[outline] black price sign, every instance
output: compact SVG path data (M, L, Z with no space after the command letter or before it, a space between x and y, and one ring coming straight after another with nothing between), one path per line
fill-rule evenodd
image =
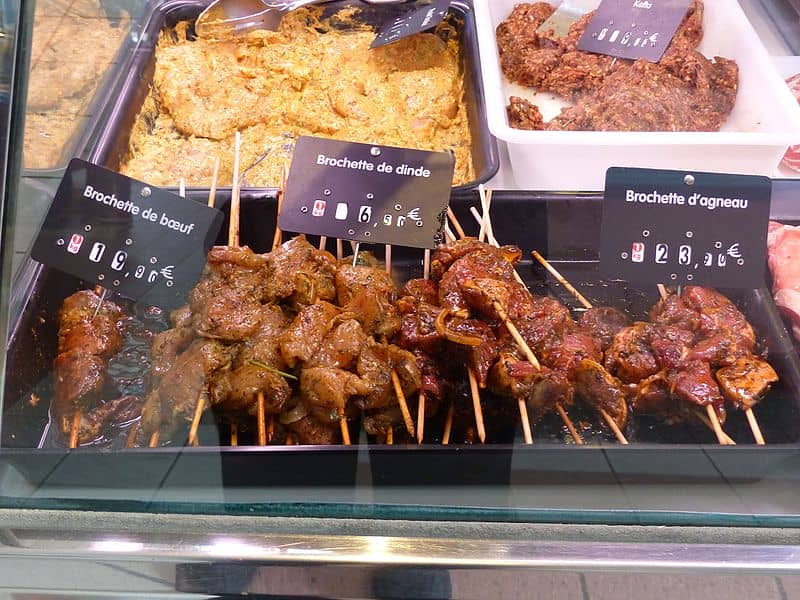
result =
M627 168L610 168L607 173L601 230L600 271L603 276L650 284L694 284L718 287L752 289L762 287L765 281L766 243L771 193L771 180L766 177Z
M687 12L692 0L603 0L586 27L578 43L579 50L629 59L643 58L651 62L658 62L671 41Z
M435 27L445 18L449 8L450 0L433 0L431 3L385 23L380 29L370 47L374 48L392 43L398 40Z
M441 234L443 214L447 207L452 185L454 158L449 152L432 152L303 136L296 143L278 224L282 230L328 236L361 242L431 248L435 246Z
M187 294L199 278L206 261L206 256L222 225L223 215L217 210L78 159L73 159L67 169L32 249L32 257L39 262L100 285L110 291L166 309L175 308L185 303Z

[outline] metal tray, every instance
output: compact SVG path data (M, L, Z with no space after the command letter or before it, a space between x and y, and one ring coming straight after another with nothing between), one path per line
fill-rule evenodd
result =
M108 103L104 108L102 117L97 121L91 137L96 140L88 151L88 161L117 171L128 153L130 132L148 94L155 67L155 51L160 31L183 20L193 20L209 4L208 0L167 0L156 4L144 17L140 43L121 66L121 71L126 74L106 96ZM463 22L462 39L464 50L465 99L472 140L472 158L476 174L476 180L453 189L459 190L470 189L491 179L499 168L499 157L496 140L489 132L485 113L484 90L481 76L474 17L470 6L462 0L452 0L449 12ZM332 13L344 7L356 4L362 8L358 18L376 27L391 18L410 10L417 2L389 5L360 4L355 0L339 0L325 4L325 11Z
M58 308L67 295L86 286L85 282L33 263L29 285L15 288L11 301L22 305L9 342L3 410L1 464L12 464L32 481L48 476L53 465L59 463L59 483L116 487L141 486L162 465L179 460L183 466L176 486L204 485L209 463L227 486L284 485L354 485L364 461L375 485L473 484L598 483L614 478L635 482L703 481L723 476L729 480L748 481L762 477L764 467L796 450L800 437L800 361L767 289L726 291L753 324L782 380L756 410L768 446L756 448L743 415L732 412L724 428L740 446L719 447L710 431L679 426L667 427L637 417L627 431L633 445L619 446L593 415L570 409L573 420L591 420L596 426L582 431L587 446L566 445L557 419L548 419L534 427L534 446L522 445L519 421L510 414L493 423L485 407L490 445L400 445L227 447L227 434L207 418L200 430L200 448L184 448L179 439L171 448L119 450L123 436L108 450L87 447L70 452L55 446L38 448L48 421L48 396L33 407L28 400L32 391L47 390L56 349ZM535 248L546 254L592 303L614 305L642 317L657 299L657 290L637 289L622 283L598 280L596 254L602 199L597 196L540 195L527 192L496 192L493 201L493 224L503 243L518 243L526 252ZM258 252L267 250L275 220L276 198L268 194L242 198L241 239ZM574 309L579 304L537 265L527 261L517 269L534 292L555 296ZM394 273L399 280L421 275L421 251L396 247L393 253ZM455 196L450 204L469 233L474 229L467 210L478 203L475 194ZM425 421L432 442L442 429L442 416ZM718 465L713 474L695 466L698 458ZM226 212L230 200L221 196L219 207ZM248 434L242 431L240 443L248 442ZM136 475L114 476L116 472Z

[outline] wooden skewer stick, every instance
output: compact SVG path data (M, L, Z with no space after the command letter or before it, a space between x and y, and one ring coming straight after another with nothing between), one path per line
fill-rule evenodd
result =
M713 431L713 427L712 423L705 414L698 412L695 414L700 421L711 430ZM736 442L729 436L723 430L723 434L728 445L736 445Z
M454 414L454 405L452 401L449 405L448 410L446 417L442 439L442 445L448 445L450 439Z
M343 258L343 241L341 238L337 238L336 241L336 255L337 261L341 261Z
M126 439L125 448L133 448L135 443L136 439L140 426L140 421L136 420L130 427Z
M238 446L238 425L235 423L230 423L230 446L234 447Z
M267 423L267 442L268 444L272 442L274 438L275 424L274 416L270 415L270 417Z
M461 239L465 238L466 234L464 230L453 211L451 207L448 204L447 213L448 217L452 223L455 231Z
M427 280L430 278L430 267L431 253L430 249L425 248L424 252L423 269L423 278Z
M80 426L82 419L82 409L78 408L75 412L73 416L70 432L69 444L69 448L72 449L77 448L79 440Z
M754 413L751 408L746 408L745 413L749 425L756 441L757 445L765 445L765 441Z
M423 390L420 390L418 397L417 427L417 440L418 444L422 444L424 439L424 433L426 402L425 394Z
M485 444L486 435L483 416L482 407L480 403L480 398L476 376L472 369L468 369L468 373L471 396L472 396L474 413L475 413L477 431L480 442Z
M393 445L393 427L390 426L388 430L386 431L385 442L388 445Z
M205 408L205 395L202 391L198 397L195 410L188 437L188 443L191 445L197 445L197 434L202 414Z
M293 437L291 433L287 433L285 440L285 445L294 445L294 441Z
M416 433L414 423L410 413L400 380L395 370L391 369L391 377L394 388L405 424L406 429L412 439L416 437Z
M157 447L159 442L160 434L160 432L161 431L157 430L152 433L148 446L151 448Z
M619 442L624 445L628 445L629 443L627 439L623 433L619 428L618 424L610 414L602 408L599 408L598 410L600 414L606 422L612 431Z
M557 402L556 409L560 416L563 422L565 423L570 434L577 445L584 445L584 440L577 431L571 419L561 404Z
M215 199L217 187L219 170L220 164L220 158L218 155L215 160L215 164L214 168L210 187L209 192L208 203L207 201L208 206L213 208L215 204Z
M545 259L541 255L538 251L534 250L532 253L533 257L549 272L555 277L557 281L571 293L581 304L586 309L592 308L592 304L567 280Z
M719 444L724 445L729 445L726 439L725 433L722 429L718 416L714 408L711 404L706 404L706 411L708 416L715 434L718 440Z
M341 433L342 437L342 441L344 445L351 445L351 442L348 424L345 414L343 409L339 409L339 420Z
M231 202L229 223L228 240L228 245L234 247L239 245L239 225L240 203L239 176L240 153L241 143L241 135L238 130L235 135L233 176Z
M326 249L327 241L327 236L321 235L318 248L321 252L322 251Z
M663 284L657 284L657 288L659 292L660 297L663 301L668 296L668 292L666 288Z
M257 399L257 417L258 439L258 444L264 447L267 443L267 434L265 408L265 400L263 392L258 392Z
M389 244L385 244L385 269L387 273L391 274L392 264L392 246Z

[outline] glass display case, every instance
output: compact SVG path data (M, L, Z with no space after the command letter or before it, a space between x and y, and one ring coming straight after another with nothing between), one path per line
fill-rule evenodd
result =
M285 14L279 30L200 36L195 25L208 0L0 0L0 95L8 137L3 194L1 332L5 337L0 454L0 585L12 597L230 596L384 598L548 597L637 597L636 589L709 598L746 592L767 599L800 595L796 530L800 525L800 329L794 247L800 213L800 109L800 5L794 0L697 0L685 3L656 60L634 59L584 49L594 26L587 13L501 0L397 1L336 0ZM686 278L647 283L622 280L601 263L601 247L608 239L606 176L610 167L671 170L689 187L716 173L750 175L771 190L769 217L752 223L768 265L757 287L705 288L700 259ZM320 192L295 206L290 187L314 178L292 163L295 142L304 135L368 144L370 166L400 147L446 154L454 172L435 239L413 246L383 244L381 227L425 227L419 210L437 201L399 190L386 206L341 194L342 178L312 182ZM395 35L415 10L422 31L371 49L380 27ZM284 197L310 224L304 233L280 230ZM196 276L167 302L147 302L149 289L181 287L177 272L195 268ZM169 207L184 205L188 219L208 218L207 232L194 240ZM312 218L347 221L353 242L315 228ZM688 240L704 240L703 226L686 221ZM158 235L138 224L149 209ZM634 22L625 48L640 46ZM727 269L745 264L732 248ZM620 34L597 28L593 41Z

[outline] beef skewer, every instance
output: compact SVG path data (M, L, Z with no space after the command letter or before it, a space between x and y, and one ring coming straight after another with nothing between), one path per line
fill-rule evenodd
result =
M418 444L422 444L424 439L425 414L426 402L424 387L422 385L419 390L418 399L417 424L417 438ZM423 257L423 280L428 281L430 277L430 262L431 254L430 249L426 248L425 247ZM451 210L448 206L448 210L451 211Z

